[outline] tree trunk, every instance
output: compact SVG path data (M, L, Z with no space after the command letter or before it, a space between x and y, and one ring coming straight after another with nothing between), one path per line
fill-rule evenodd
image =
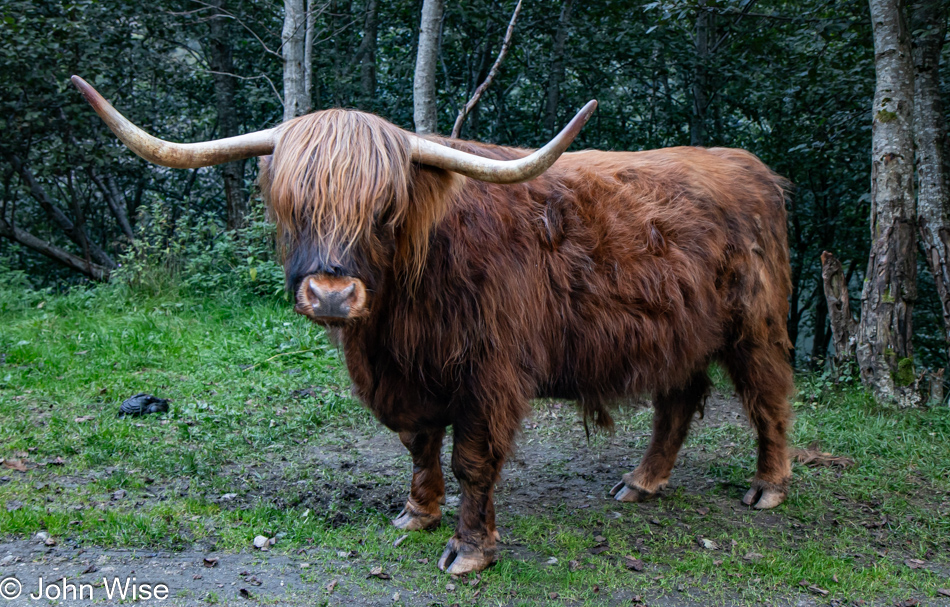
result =
M855 359L855 338L858 326L852 315L850 307L850 296L844 271L840 262L832 253L826 251L821 254L822 275L825 298L830 319L830 323L833 342L835 367L839 368L848 364Z
M0 216L0 236L23 245L70 268L86 275L95 280L104 282L109 280L110 269L82 258L40 239L28 232L8 223L4 218Z
M939 0L919 0L911 6L912 49L915 80L914 131L917 149L918 201L918 217L921 246L933 276L943 315L945 338L950 347L950 268L947 261L950 256L950 192L946 171L946 127L941 107L939 71L939 61L946 31L946 6Z
M873 110L871 192L871 249L863 294L857 353L862 380L882 402L895 402L903 406L916 403L912 334L912 311L916 296L916 215L914 195L912 120L914 84L908 31L903 16L903 0L870 0L870 4L875 53L876 86Z
M439 53L441 26L444 4L444 0L424 0L419 33L418 49L415 70L413 92L415 131L421 134L437 133L436 73Z
M563 0L559 20L552 47L550 62L550 72L547 87L543 126L546 134L550 135L554 134L557 124L557 112L560 98L560 86L564 78L565 65L564 55L574 0Z
M360 56L360 90L364 105L372 105L375 98L376 82L376 55L378 31L378 0L367 0L361 47L359 52Z
M211 0L211 4L215 7L215 16L209 20L210 36L210 65L213 77L219 134L223 138L239 135L238 121L236 115L236 80L233 74L233 67L229 18L224 15L227 0ZM220 168L222 176L227 206L227 227L233 230L243 226L247 212L247 196L244 186L244 160L223 164Z
M705 125L706 111L708 104L708 68L707 64L710 56L710 39L713 34L714 24L714 14L706 8L706 0L699 0L698 4L699 8L697 13L695 35L695 59L693 75L693 100L690 124L690 145L697 146L705 146Z
M515 25L522 6L522 0L518 0L507 29L499 55L482 82L478 85L470 99L459 112L451 134L451 138L459 138L465 118L471 113L473 117L473 131L476 126L475 118L478 116L474 112L481 97L494 80L510 47ZM485 64L490 57L490 47L486 43L483 58Z
M355 80L353 76L357 60L356 53L352 53L352 44L351 27L355 21L352 11L352 0L332 0L327 4L330 8L333 46L332 60L333 103L338 106L347 106L352 105L355 95L354 84Z
M284 62L283 71L284 97L284 122L306 113L311 109L311 102L309 92L306 88L305 63L306 48L306 21L305 0L284 0L285 12L282 33L282 53Z
M74 223L52 200L45 189L36 181L31 171L16 154L7 156L13 168L17 172L30 193L51 220L58 225L65 235L86 253L98 264L110 270L116 266L114 260L100 247L90 240L84 226L78 221Z
M789 301L789 311L786 326L792 349L790 359L793 367L798 368L798 360L800 325L803 309L801 303L803 288L803 275L802 260L806 255L801 249L805 248L802 237L801 215L798 211L798 201L795 197L788 199L788 205L790 262L792 289Z
M134 232L128 218L126 212L126 208L123 204L113 179L106 183L89 166L88 173L91 180L96 185L123 233L131 243L134 239Z
M829 312L826 298L820 296L821 286L816 286L817 293L816 302L814 313L814 331L810 364L811 368L817 368L824 364L827 354L827 349L829 342L827 335L828 331Z
M801 287L800 272L797 271L793 262L792 269L792 289L789 302L789 313L787 321L787 329L789 340L792 346L791 362L794 367L797 367L797 354L800 324L802 311L800 306L801 292Z

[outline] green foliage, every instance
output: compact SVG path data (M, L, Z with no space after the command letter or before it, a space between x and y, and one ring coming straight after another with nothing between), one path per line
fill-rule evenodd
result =
M747 148L794 184L788 203L793 288L788 323L798 366L819 365L826 359L830 336L820 274L820 252L832 250L845 265L853 295L859 293L868 256L871 108L874 84L873 52L867 3L860 0L708 0L705 10L713 12L713 46L699 58L695 38L698 6L695 0L574 2L556 113L561 124L593 96L601 105L573 148L632 150L689 144L697 68L706 71L705 144ZM56 204L74 219L78 207L92 238L115 259L126 256L118 276L154 290L178 276L189 290L210 291L240 284L269 296L277 291L278 276L264 231L232 238L220 228L228 221L219 168L183 172L148 165L118 144L67 81L72 72L84 75L125 114L154 134L175 141L207 140L218 135L214 82L209 63L209 8L181 0L160 0L145 5L114 0L51 1L11 0L0 8L0 130L12 135L0 141L0 207L9 219L77 255L83 252L63 235L18 175L10 173L9 153L21 157ZM412 128L411 82L419 17L418 1L379 2L375 90L368 97L359 89L366 1L336 2L315 14L313 108L350 107L370 110L403 127ZM551 79L552 47L561 1L525 2L512 46L494 82L466 121L462 137L507 145L532 146L547 140L543 118ZM227 5L237 92L229 111L245 132L273 126L281 118L280 4L232 0ZM459 109L485 77L501 44L515 1L475 0L446 4L437 88L440 131L449 132ZM920 299L927 306L914 316L918 367L939 367L947 364L941 317L929 271L920 271ZM79 281L38 254L0 240L0 251L37 286ZM112 182L131 223L166 215L167 232L135 225L135 234L170 234L146 243L129 243L109 209L106 192L91 177ZM245 166L245 190L254 178L253 166Z
M20 502L17 508L0 507L0 535L25 539L42 529L69 546L142 549L211 546L214 551L246 550L255 534L281 534L273 553L293 556L304 550L314 576L328 567L342 584L381 563L393 576L375 602L389 601L394 590L423 591L443 602L510 603L512 590L525 604L545 604L551 591L577 604L615 604L621 591L694 599L699 605L784 603L802 578L830 591L829 600L889 601L895 596L933 596L945 579L933 573L946 562L950 524L945 497L950 488L950 407L906 411L879 406L865 390L831 374L799 376L791 444L853 458L858 464L849 468L795 466L787 502L774 511L760 512L739 505L755 463L755 440L748 428L719 414L729 397L710 399L705 420L697 420L663 497L643 504L618 504L606 494L611 482L633 465L649 441L650 410L620 409L616 437L597 436L578 458L584 434L559 403L539 403L520 443L539 445L551 459L514 466L536 465L538 504L526 499L516 484L501 485L498 518L503 537L501 562L442 601L447 578L434 572L434 561L452 532L457 505L446 504L446 523L434 532L414 532L397 547L395 540L405 534L388 523L407 491L412 465L396 438L351 399L342 359L319 328L293 313L285 303L234 291L206 296L164 293L152 296L120 284L74 289L64 295L0 287L0 302L29 301L0 311L0 458L26 452L31 471L7 471L0 487L0 505ZM141 390L172 400L170 413L127 420L114 417L121 400ZM619 442L630 456L628 463L601 457ZM625 555L643 559L648 570L638 574L623 567ZM697 546L697 536L715 540L721 548L712 552ZM926 559L928 569L909 569L904 559ZM563 492L564 483L548 484L552 475L583 491ZM358 553L341 569L337 551ZM599 544L610 546L606 553L590 550ZM585 492L603 480L592 498Z
M229 293L248 293L269 297L281 297L284 293L284 275L276 253L274 225L265 220L263 207L255 204L244 227L229 231L213 213L187 210L176 213L177 208L156 202L142 209L138 222L136 238L115 274L114 280L151 295L182 290L184 294L219 295Z
M29 289L29 284L26 273L23 269L16 267L12 253L5 255L0 255L0 291L5 292L10 292Z
M27 272L19 267L16 258L18 251L13 250L4 255L0 253L0 314L5 314L22 311L27 308L35 306L42 302L44 297L50 293L50 289L34 290L29 283Z

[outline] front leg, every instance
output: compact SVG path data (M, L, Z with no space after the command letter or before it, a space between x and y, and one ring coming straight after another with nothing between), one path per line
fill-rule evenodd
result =
M415 432L399 432L399 438L413 457L413 473L409 498L403 510L392 523L398 528L411 531L437 527L441 520L441 503L444 503L445 484L441 466L441 451L445 429L440 428Z
M499 536L495 524L494 487L515 435L515 428L499 428L496 422L493 435L486 420L479 420L475 423L456 422L454 426L454 444L452 460L452 469L460 484L461 498L457 531L449 543L438 563L439 569L457 575L480 571L496 561L496 544Z

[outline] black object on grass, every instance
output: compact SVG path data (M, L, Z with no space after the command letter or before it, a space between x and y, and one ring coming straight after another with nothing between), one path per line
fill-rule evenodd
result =
M122 402L117 417L133 416L137 416L156 413L163 413L168 412L168 401L145 393L139 393Z

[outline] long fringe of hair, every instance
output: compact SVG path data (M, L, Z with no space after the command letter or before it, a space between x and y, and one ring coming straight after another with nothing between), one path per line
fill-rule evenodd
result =
M359 244L371 256L380 253L372 230L382 227L392 230L396 238L394 269L410 284L416 283L424 267L431 230L444 216L448 203L465 179L449 172L415 165L411 161L408 133L375 115L356 111L330 109L296 118L284 125L272 158L262 166L260 185L286 251L308 238L327 259L319 260L332 265ZM371 259L375 264L384 260Z

